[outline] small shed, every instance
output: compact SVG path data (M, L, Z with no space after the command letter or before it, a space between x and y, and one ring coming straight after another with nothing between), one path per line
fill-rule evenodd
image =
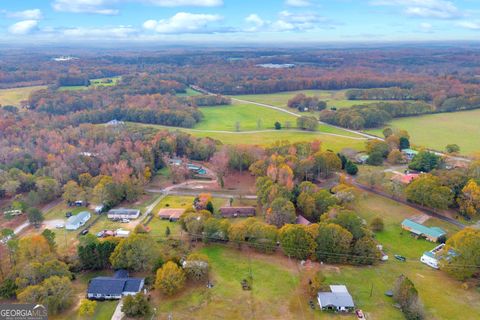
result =
M225 218L247 217L251 217L256 215L256 211L255 207L221 207L219 210L221 216Z
M159 210L158 215L159 218L164 220L168 220L174 222L174 221L178 221L180 217L185 211L185 209L181 208L163 208Z
M118 237L126 238L127 237L130 235L130 231L119 228L115 232L115 236Z
M446 232L442 229L438 227L428 227L420 224L406 218L401 225L404 230L406 230L419 237L423 237L432 242L436 242L440 240L446 236Z
M91 216L90 212L86 211L82 211L76 215L73 215L68 218L65 227L68 230L76 230L85 224L91 217Z
M137 219L140 215L140 210L136 209L117 208L119 209L112 209L108 211L107 217L110 219Z

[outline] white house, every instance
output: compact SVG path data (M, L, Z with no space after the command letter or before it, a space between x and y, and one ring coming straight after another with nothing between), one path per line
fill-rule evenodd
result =
M87 211L83 211L75 215L74 215L68 218L65 227L68 230L76 230L82 226L91 218L91 214Z
M342 285L330 285L331 292L319 292L317 297L319 305L322 311L329 310L340 312L352 312L355 306L352 298L348 291L346 286Z
M440 261L439 253L444 249L445 244L440 244L433 249L429 251L423 253L422 257L420 259L421 262L433 268L438 269L439 269L440 265L439 261ZM449 250L449 251L445 258L448 260L453 256L456 254L453 250Z
M140 210L134 209L119 208L117 209L112 209L108 211L107 217L110 219L135 219L139 217L140 215Z

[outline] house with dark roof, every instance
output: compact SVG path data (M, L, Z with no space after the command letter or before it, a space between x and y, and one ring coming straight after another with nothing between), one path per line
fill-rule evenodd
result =
M221 216L225 218L248 217L250 217L255 216L256 212L255 207L221 207L219 210Z
M108 211L107 217L110 219L137 219L140 215L140 210L136 209L117 208L119 209L112 209Z
M345 285L330 285L330 292L319 292L317 297L319 305L322 311L332 310L338 312L352 312L355 306L352 298Z
M401 225L403 229L409 231L417 237L422 237L431 242L436 242L440 240L445 238L446 232L442 229L438 227L428 227L408 219L404 219Z
M117 270L113 277L97 277L92 279L89 284L87 292L87 298L94 300L109 300L120 299L124 296L129 295L133 295L141 291L144 286L144 278L130 278L126 270Z

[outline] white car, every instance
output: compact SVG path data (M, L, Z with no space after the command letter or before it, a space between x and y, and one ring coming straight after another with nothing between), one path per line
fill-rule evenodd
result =
M60 224L56 224L55 227L58 229L64 228L64 224L62 223L58 223Z
M122 219L121 222L124 223L128 223L131 221L128 219Z

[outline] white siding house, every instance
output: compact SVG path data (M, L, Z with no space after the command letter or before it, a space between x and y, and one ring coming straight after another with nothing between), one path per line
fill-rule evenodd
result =
M87 211L83 211L75 215L74 215L68 218L65 227L68 230L76 230L82 226L91 218L91 214Z

